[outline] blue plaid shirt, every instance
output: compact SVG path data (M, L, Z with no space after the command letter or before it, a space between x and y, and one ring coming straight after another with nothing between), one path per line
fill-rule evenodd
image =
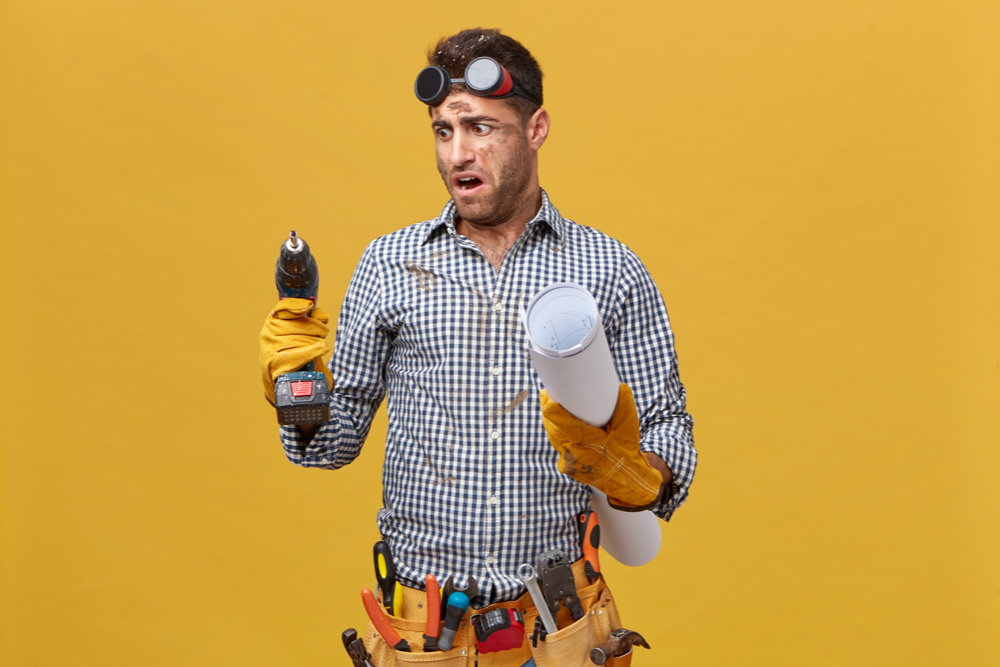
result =
M563 549L572 561L582 557L573 516L589 504L590 489L557 471L557 453L548 442L539 407L540 381L528 357L526 336L518 313L536 292L551 283L572 281L586 287L595 297L619 375L633 390L641 424L643 450L657 453L674 473L673 496L654 511L665 520L686 500L696 465L691 418L685 410L685 391L679 379L673 337L662 297L641 261L627 247L603 233L561 217L544 192L541 209L507 253L498 272L471 240L455 232L455 203L449 202L437 218L406 227L373 241L364 251L351 281L338 322L331 368L335 389L331 398L331 418L307 444L295 428L283 427L281 435L287 458L297 465L335 470L357 458L381 401L388 395L388 431L383 476L384 506L378 513L378 526L391 547L401 582L420 589L428 572L443 583L450 574L462 585L473 574L481 590L477 605L516 598L524 589L516 574L519 564L532 563L542 550Z

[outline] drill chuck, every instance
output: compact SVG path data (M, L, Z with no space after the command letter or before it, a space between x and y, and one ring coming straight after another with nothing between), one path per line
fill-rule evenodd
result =
M317 296L319 279L317 266L307 243L292 230L289 238L282 245L280 253L275 270L275 279L279 294L283 298L295 297L316 300Z

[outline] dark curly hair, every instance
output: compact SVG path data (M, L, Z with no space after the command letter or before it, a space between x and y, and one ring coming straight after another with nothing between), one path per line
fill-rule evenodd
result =
M462 31L450 37L442 38L428 53L428 63L442 68L454 79L464 77L466 64L477 57L490 57L499 62L525 91L543 103L542 70L530 52L519 42L495 29L476 28ZM523 125L540 106L519 95L515 95L501 100L519 114ZM453 84L453 89L466 90L463 84Z

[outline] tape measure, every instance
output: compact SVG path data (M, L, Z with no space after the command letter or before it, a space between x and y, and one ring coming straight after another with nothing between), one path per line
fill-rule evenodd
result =
M495 609L485 614L474 616L473 621L476 634L478 649L479 653L489 653L522 647L524 639L524 623L522 614L517 609Z

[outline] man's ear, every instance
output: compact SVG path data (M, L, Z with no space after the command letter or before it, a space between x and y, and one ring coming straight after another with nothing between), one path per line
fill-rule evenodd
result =
M525 134L531 149L538 150L546 140L550 127L550 117L547 111L543 108L538 108L526 122Z

